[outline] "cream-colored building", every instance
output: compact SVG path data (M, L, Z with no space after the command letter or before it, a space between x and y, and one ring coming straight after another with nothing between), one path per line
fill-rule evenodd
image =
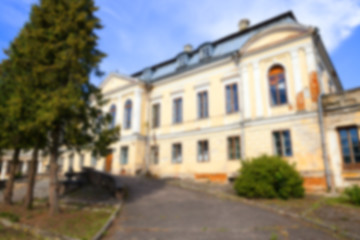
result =
M174 58L147 68L130 76L113 73L107 76L100 87L104 95L109 101L104 111L113 113L114 125L121 125L121 139L111 146L112 152L107 158L97 159L89 153L67 153L62 156L61 164L65 172L71 166L77 171L83 166L90 166L116 174L134 175L147 172L160 178L171 177L202 179L221 182L226 182L236 176L241 165L240 159L248 159L265 154L271 155L278 154L294 164L304 177L306 188L310 190L322 190L328 186L343 187L351 182L347 176L358 176L354 167L350 175L345 172L341 143L334 140L339 134L337 128L342 126L325 127L326 123L330 121L319 103L324 95L343 94L343 88L316 28L299 24L293 14L289 12L252 26L245 20L240 21L237 31L216 41L204 43L194 50L189 44ZM345 125L360 126L359 109L357 109L357 116L344 120ZM360 162L359 147L351 149L351 161ZM356 127L357 137L360 131Z

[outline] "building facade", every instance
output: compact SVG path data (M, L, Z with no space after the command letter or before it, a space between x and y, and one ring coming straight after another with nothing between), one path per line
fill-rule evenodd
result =
M323 190L330 186L337 187L345 187L358 177L356 163L360 163L358 138L359 134L360 114L359 108L351 108L353 112L347 112L349 118L340 113L349 106L340 101L338 108L330 112L328 101L360 92L345 93L316 28L299 24L292 13L288 12L253 26L246 20L241 21L237 32L213 42L206 42L194 50L189 44L174 58L147 68L130 76L113 73L107 76L100 87L109 104L102 110L113 114L113 125L121 125L121 140L111 145L112 153L103 159L98 159L90 153L63 153L60 163L64 172L71 168L77 170L86 165L115 174L132 175L148 172L160 178L173 177L207 180L225 183L236 176L241 166L241 159L250 159L265 154L282 156L288 161L295 164L297 169L304 178L305 187L309 190ZM349 133L338 132L343 127L352 126ZM352 168L348 171L346 167L349 161L347 154L351 157ZM343 140L336 141L337 136L343 136ZM358 97L354 104L360 104ZM339 123L339 118L344 119L343 123ZM346 144L345 135L349 136Z

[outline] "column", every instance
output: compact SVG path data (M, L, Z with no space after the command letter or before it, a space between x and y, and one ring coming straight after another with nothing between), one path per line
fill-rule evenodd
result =
M312 46L310 45L305 47L306 57L308 72L311 72L316 70L316 66L314 50Z
M134 102L133 117L132 127L133 133L140 133L141 125L141 112L142 94L142 90L140 89L136 89L135 92Z
M254 62L253 64L254 78L255 89L256 105L256 116L258 117L262 117L263 115L263 100L261 92L262 88L261 86L262 86L261 82L259 66L258 62Z
M299 94L297 93L301 92L302 88L301 76L300 69L298 53L298 49L294 49L296 50L292 50L291 54L292 60L292 64L294 77L295 87L295 94Z
M320 89L320 93L323 93L324 91L323 83L316 61L316 57L313 46L311 45L309 45L305 47L306 57L308 72L309 74L313 72L315 72L317 73L317 77Z
M243 115L244 113L244 118L247 119L251 118L251 109L250 96L249 77L249 73L247 67L247 65L242 65L241 68L241 74L242 88L242 92L239 94L242 94L244 103L243 104L243 109L241 109L242 113Z

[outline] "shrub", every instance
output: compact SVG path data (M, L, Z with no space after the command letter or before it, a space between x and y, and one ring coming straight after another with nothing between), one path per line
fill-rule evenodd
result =
M19 222L20 219L19 216L16 215L12 213L8 212L0 212L0 218L5 218L12 222Z
M355 205L359 205L360 207L360 187L356 185L353 186L345 189L344 193L345 195L351 203Z
M293 198L300 198L304 196L303 180L300 175L293 166L288 163L281 158L276 156L268 156L264 155L249 161L244 161L238 177L235 181L234 188L238 195L250 198L280 198L284 199Z

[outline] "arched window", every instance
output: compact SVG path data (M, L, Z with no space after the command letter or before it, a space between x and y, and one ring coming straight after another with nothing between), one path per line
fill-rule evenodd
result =
M110 128L114 128L116 124L116 105L111 105L110 112L112 118L111 121Z
M286 85L285 72L283 67L279 65L274 65L270 70L268 76L269 80L270 92L271 104L275 106L278 105L286 104L287 102L287 96Z
M125 103L124 112L124 128L126 129L130 129L131 127L131 120L132 106L132 102L131 100L127 100Z

